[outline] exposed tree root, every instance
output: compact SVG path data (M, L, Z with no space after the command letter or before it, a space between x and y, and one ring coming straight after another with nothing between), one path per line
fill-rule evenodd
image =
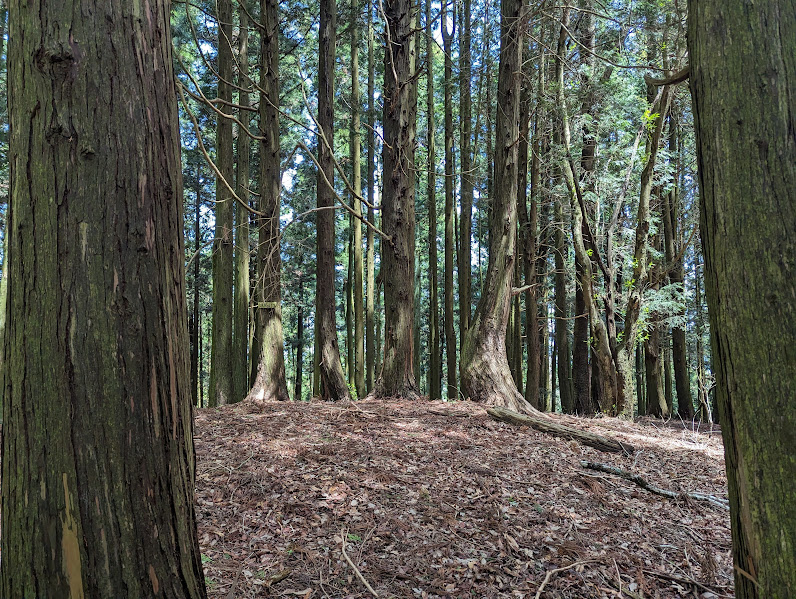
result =
M654 494L666 497L672 499L676 499L685 496L695 500L708 502L715 506L725 510L729 510L729 502L725 499L707 494L692 492L681 493L653 486L645 479L637 475L610 465L587 461L581 461L581 465L585 468L603 472L621 477L632 482Z
M486 409L489 416L496 420L520 426L525 425L539 431L557 436L575 440L583 444L605 452L632 454L635 450L631 445L606 437L581 430L555 422L553 418L531 408L522 414L500 406L491 406Z

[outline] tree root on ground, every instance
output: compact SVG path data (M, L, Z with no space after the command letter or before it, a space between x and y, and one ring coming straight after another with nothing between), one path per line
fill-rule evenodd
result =
M519 426L528 426L541 432L569 439L573 439L583 444L605 452L633 454L634 450L632 445L555 422L553 418L535 410L529 411L523 414L508 409L500 406L491 406L486 408L488 415L496 420Z

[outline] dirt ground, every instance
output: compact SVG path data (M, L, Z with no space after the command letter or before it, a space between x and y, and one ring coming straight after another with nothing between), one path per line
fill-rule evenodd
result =
M648 420L632 423L610 418L583 419L560 416L560 420L634 445L634 456L601 453L572 441L493 421L474 403L367 401L345 404L303 403L242 404L198 411L196 417L197 489L199 536L210 597L220 599L260 597L321 598L624 598L733 597L729 513L717 506L683 497L672 500L652 494L627 480L581 467L581 459L607 463L645 477L651 484L678 492L698 492L727 497L720 433L688 423Z

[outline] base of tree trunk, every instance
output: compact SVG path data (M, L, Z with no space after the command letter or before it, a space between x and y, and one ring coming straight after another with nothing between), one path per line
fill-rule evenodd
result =
M488 415L496 420L522 426L528 426L538 431L556 436L575 440L583 444L605 452L633 454L634 450L633 446L607 437L584 431L558 423L554 419L532 408L524 413L520 413L498 406L492 406L487 408Z

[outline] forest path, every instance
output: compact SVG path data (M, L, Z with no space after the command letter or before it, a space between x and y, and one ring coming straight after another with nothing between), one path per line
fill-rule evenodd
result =
M550 575L540 597L732 598L729 514L708 504L657 497L622 479L582 469L580 459L609 463L642 476L655 485L676 491L695 491L727 497L720 433L695 431L688 424L647 420L636 424L610 418L586 419L561 416L565 422L633 444L637 451L633 457L602 453L576 443L490 420L481 406L470 403L371 401L352 403L300 403L242 404L196 411L197 487L199 535L211 599L262 597L353 598L373 596L341 553L344 535L348 557L379 597L534 598L547 573L562 567L573 566Z

